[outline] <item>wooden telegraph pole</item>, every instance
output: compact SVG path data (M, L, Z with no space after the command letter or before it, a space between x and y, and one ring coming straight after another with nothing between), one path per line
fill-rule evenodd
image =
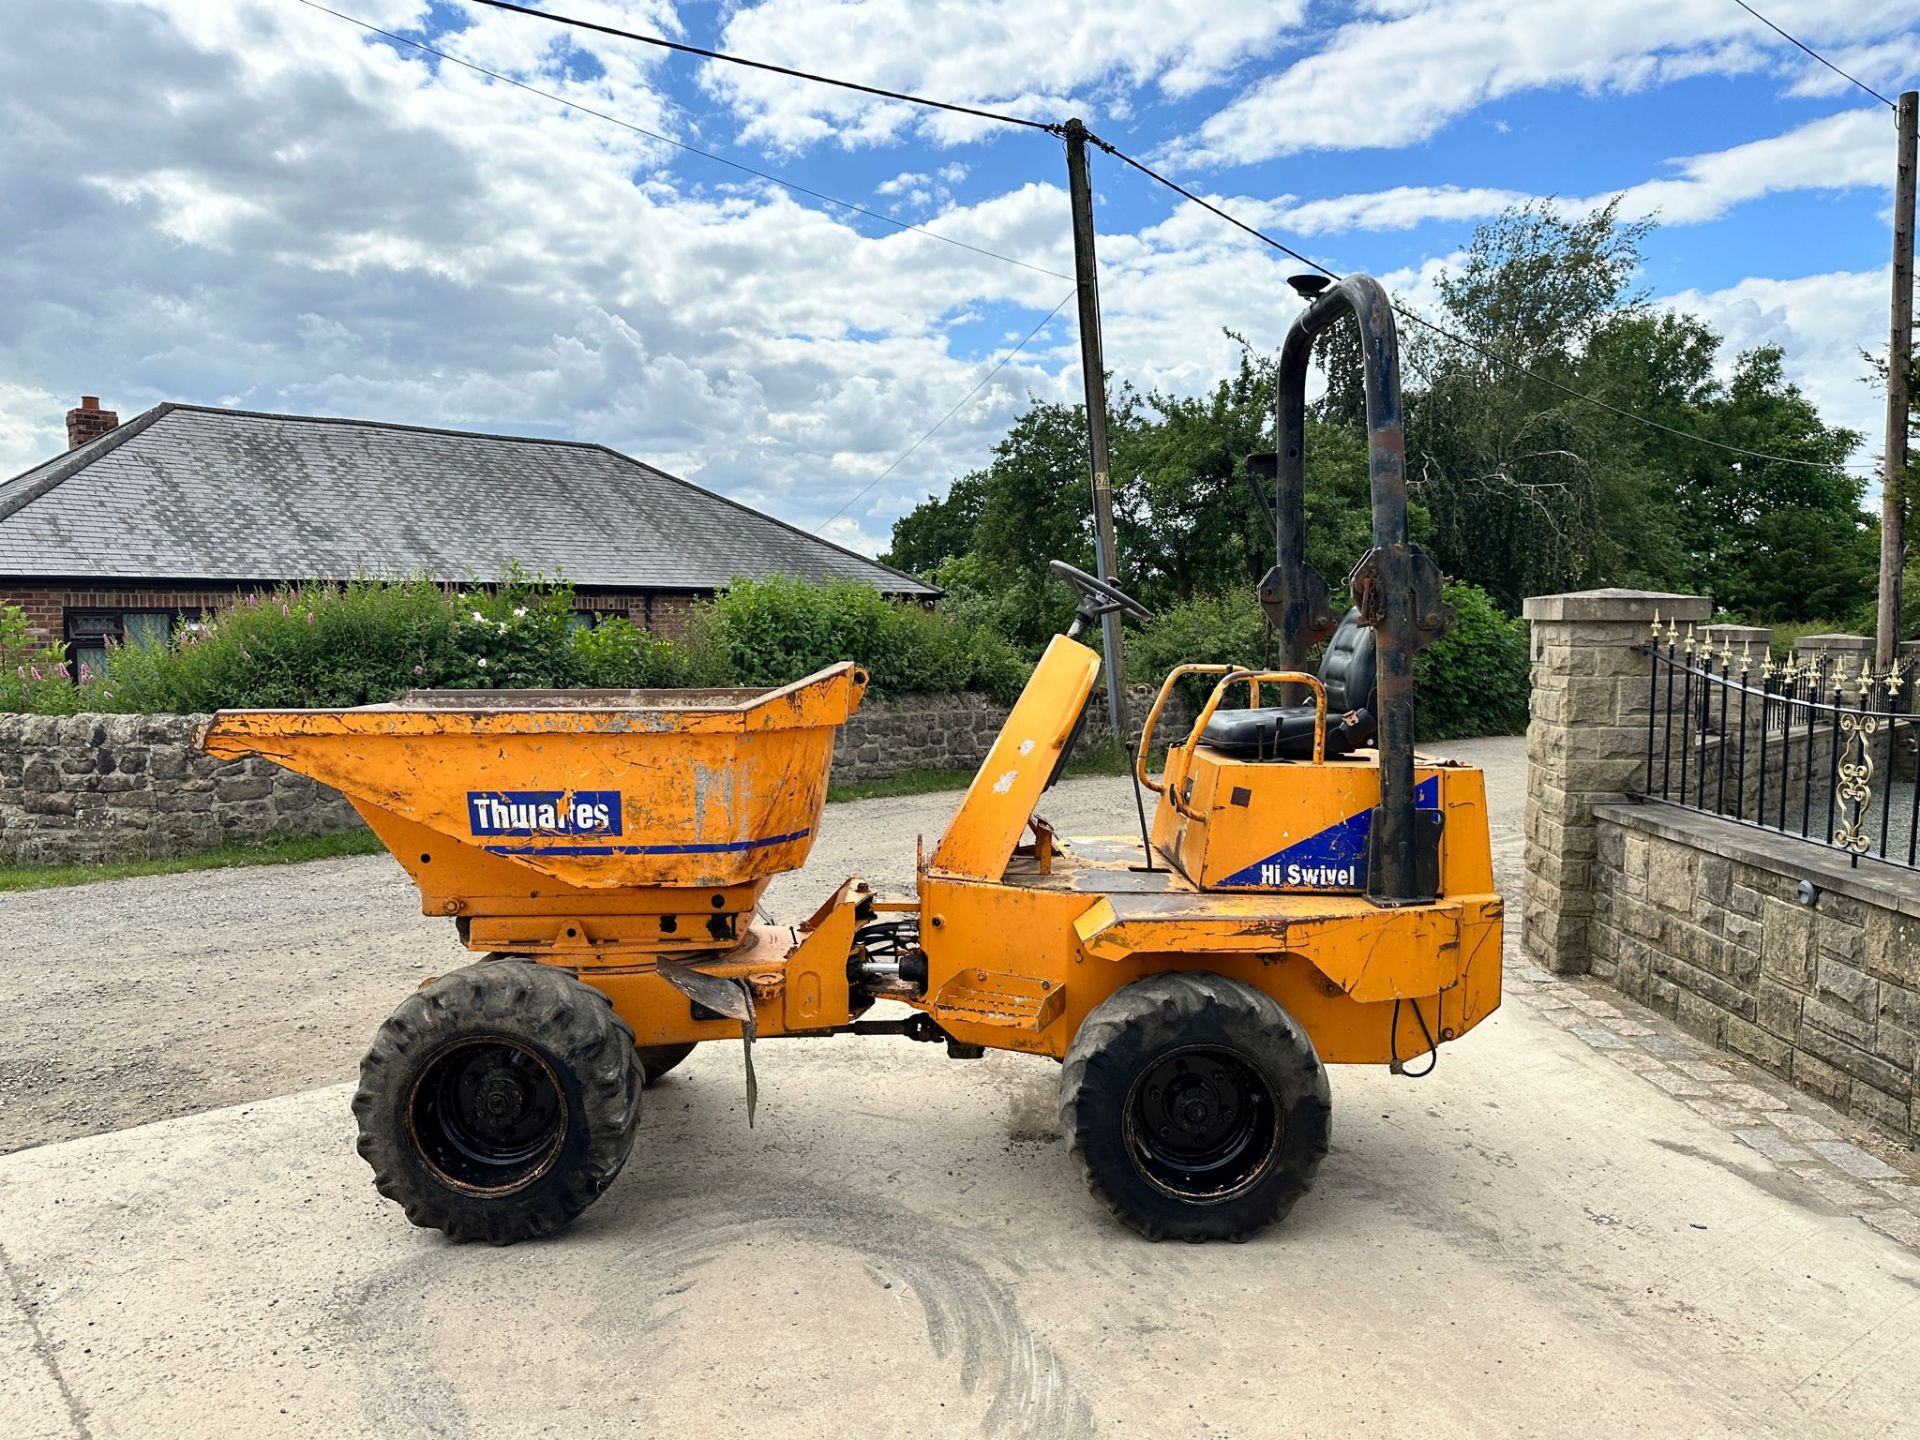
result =
M1092 499L1096 538L1096 571L1099 579L1112 580L1117 571L1108 446L1106 400L1092 206L1086 148L1089 133L1077 117L1064 125L1068 159L1079 324L1092 473ZM1120 614L1109 612L1102 620L1107 682L1109 719L1116 741L1124 746L1129 738Z
M1896 106L1898 135L1892 279L1892 316L1889 347L1882 511L1882 532L1876 642L1876 668L1885 673L1896 660L1901 606L1901 585L1904 562L1905 474L1908 461L1909 379L1912 354L1916 182L1916 131L1920 116L1920 90L1902 93Z

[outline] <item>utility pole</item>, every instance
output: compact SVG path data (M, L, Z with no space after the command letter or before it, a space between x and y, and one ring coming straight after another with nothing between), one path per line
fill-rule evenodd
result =
M1920 126L1920 90L1902 93L1897 104L1897 173L1895 190L1891 328L1889 345L1882 509L1882 532L1876 642L1876 669L1890 671L1897 657L1904 559L1905 473L1908 461L1909 381L1912 352L1916 187L1916 131Z
M1117 570L1108 445L1106 399L1092 205L1086 149L1089 132L1077 117L1064 124L1068 158L1079 324L1092 473L1092 498L1096 537L1096 572L1099 579L1112 582ZM1120 615L1112 611L1102 617L1110 723L1116 741L1124 746L1129 739Z

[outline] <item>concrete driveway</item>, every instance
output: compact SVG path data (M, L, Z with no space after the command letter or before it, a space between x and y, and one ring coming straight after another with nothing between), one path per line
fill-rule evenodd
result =
M83 1101L117 1063L82 1042L65 1085L24 1070L5 1094L15 1153L0 1159L0 1436L1294 1436L1901 1436L1920 1426L1920 1252L1906 1167L1825 1111L1596 988L1553 984L1516 966L1509 1005L1444 1055L1429 1081L1336 1070L1334 1148L1313 1191L1280 1228L1245 1246L1153 1246L1116 1227L1077 1183L1054 1125L1054 1067L1008 1056L961 1064L905 1040L796 1042L762 1049L759 1128L746 1129L737 1053L715 1046L649 1093L639 1147L610 1194L559 1239L500 1251L448 1245L377 1198L353 1149L346 1083L306 1088L322 1064L343 1078L381 1012L455 951L377 860L122 883L6 901L0 992L18 1052L85 1035L104 1009L173 1037L139 1053L177 1061L153 1095L121 1106L121 1124L154 1107L177 1117L104 1132ZM776 911L797 914L850 869L904 885L916 829L937 832L951 795L833 806L816 860L775 895ZM1046 807L1068 829L1126 830L1132 806L1123 783L1079 780ZM1476 742L1498 804L1503 885L1516 880L1518 742ZM269 1015L234 1014L219 978L246 970L279 989ZM215 1016L249 1035L225 1064ZM329 898L353 963L327 947ZM155 907L182 928L136 940ZM111 1004L86 1001L89 975Z

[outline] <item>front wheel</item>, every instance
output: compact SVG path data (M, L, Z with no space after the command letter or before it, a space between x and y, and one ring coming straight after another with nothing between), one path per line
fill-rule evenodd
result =
M1245 1240L1282 1217L1309 1187L1330 1140L1330 1096L1326 1072L1304 1030L1274 1000L1245 983L1205 972L1172 972L1144 979L1114 993L1088 1016L1065 1057L1061 1079L1061 1115L1071 1154L1090 1188L1118 1219L1150 1238Z
M615 1014L605 996L562 971L525 961L490 961L463 968L416 991L386 1020L364 1062L353 1108L360 1130L359 1153L370 1163L379 1193L400 1204L413 1224L441 1230L451 1238L505 1244L554 1232L572 1220L604 1191L623 1167L633 1142L644 1076L629 1026Z

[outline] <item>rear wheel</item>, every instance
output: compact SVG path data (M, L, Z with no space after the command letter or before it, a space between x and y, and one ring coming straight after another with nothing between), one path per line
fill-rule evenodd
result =
M1270 997L1242 982L1207 973L1174 972L1148 978L1117 991L1089 1015L1066 1055L1061 1078L1061 1115L1072 1155L1090 1188L1117 1218L1150 1238L1243 1240L1278 1220L1308 1188L1330 1140L1330 1096L1326 1072L1304 1030Z
M667 1073L681 1064L696 1049L696 1042L687 1042L681 1044L641 1047L635 1051L645 1075L645 1083L649 1088Z
M603 995L559 970L526 961L492 961L470 966L437 980L409 997L384 1024L363 1064L353 1108L360 1127L359 1151L373 1168L378 1191L401 1205L414 1225L443 1230L450 1238L504 1244L557 1231L594 1201L619 1173L632 1146L643 1076L631 1033Z

